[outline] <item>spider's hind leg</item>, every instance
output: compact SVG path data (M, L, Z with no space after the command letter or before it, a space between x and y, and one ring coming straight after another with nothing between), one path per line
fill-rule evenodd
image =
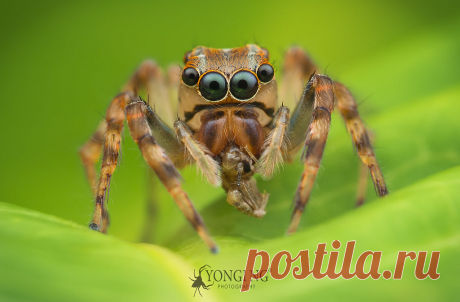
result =
M84 166L88 180L91 186L92 192L96 199L95 211L93 219L90 224L90 228L106 233L109 223L106 205L106 192L108 195L108 187L110 183L110 178L115 168L119 154L119 146L124 119L124 108L129 101L142 89L146 89L152 96L153 101L159 102L159 96L167 95L166 91L161 84L164 82L159 68L152 60L146 60L141 64L125 86L122 93L113 99L107 111L106 117L99 125L96 131L80 150L80 157ZM102 169L98 183L96 177L95 163L101 156L102 150L104 150ZM168 106L170 102L165 102L162 107ZM170 80L170 86L174 86ZM105 134L110 133L109 137Z
M106 138L107 124L106 119L100 122L98 127L94 133L88 141L81 147L79 152L81 160L84 166L87 178L91 187L92 192L94 197L97 192L97 178L96 173L95 164L99 159L102 152L103 146Z
M287 139L290 143L289 154L288 158L293 158L301 146L304 145L307 133L306 129L310 123L313 109L314 95L315 91L305 87L305 83L310 84L313 76L318 69L302 48L298 47L291 47L285 55L284 64L283 68L284 72L280 89L280 99L291 111L287 135Z
M388 194L387 188L381 171L376 159L371 143L371 139L369 133L359 115L356 102L350 92L343 84L334 81L334 90L337 101L337 106L346 124L347 129L351 136L359 156L362 160L363 164L367 166L370 172L374 185L377 194L382 197ZM361 168L361 179L367 174ZM358 200L358 206L360 201Z
M304 85L313 73L318 70L313 62L302 48L295 46L290 48L289 48L284 57L283 74L279 93L280 99L284 104L286 106L293 109L301 96L304 89Z
M92 222L90 224L90 228L96 230L106 233L109 223L109 218L106 206L107 197L110 187L110 182L112 175L115 170L119 156L121 139L121 135L125 118L124 109L129 102L133 99L133 95L128 92L120 94L114 98L109 107L106 115L107 129L105 137L105 141L101 171L96 193L96 201L94 214Z

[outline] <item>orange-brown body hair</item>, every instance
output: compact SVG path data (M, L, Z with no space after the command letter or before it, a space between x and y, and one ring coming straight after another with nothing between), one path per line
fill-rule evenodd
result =
M197 88L182 84L179 90L178 116L195 132L195 138L206 146L214 155L218 155L230 141L242 147L247 147L256 157L260 155L267 131L263 129L273 118L274 113L277 108L277 91L275 78L267 84L259 82L259 91L250 101L239 101L228 94L226 98L218 102L210 102L202 97ZM185 68L192 67L197 69L201 75L211 72L220 72L228 81L235 72L245 70L255 73L260 65L269 63L269 55L267 50L256 45L251 44L242 47L230 49L221 49L198 47L184 55Z

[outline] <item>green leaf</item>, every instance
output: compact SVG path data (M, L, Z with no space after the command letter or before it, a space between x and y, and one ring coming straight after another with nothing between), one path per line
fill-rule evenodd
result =
M441 258L438 269L442 277L435 281L414 279L414 262L407 262L402 280L352 280L307 279L299 281L289 276L282 280L253 281L256 286L247 293L242 294L237 290L227 290L214 287L205 292L204 299L242 300L262 299L266 301L292 300L301 298L316 299L332 299L341 295L344 300L357 301L361 297L372 297L376 301L386 301L403 297L408 301L433 300L454 300L458 294L457 285L457 258L460 248L460 166L438 174L399 191L385 198L335 219L287 237L276 238L256 245L243 243L227 238L217 238L222 250L219 255L210 255L199 242L180 251L188 259L188 263L165 249L149 245L134 245L109 236L105 236L60 219L6 204L0 204L0 236L2 244L0 251L0 299L11 301L95 301L100 299L118 301L187 300L192 297L191 281L187 278L192 276L192 267L199 268L206 263L216 270L244 270L249 247L265 250L272 256L280 250L289 250L294 256L301 250L309 249L311 258L318 243L327 242L329 251L333 239L342 241L340 264L343 256L345 243L350 240L357 240L353 264L359 254L367 250L382 251L383 255L379 271L394 269L397 251L441 251Z
M0 301L136 301L171 300L182 301L191 300L191 282L188 277L192 268L181 259L166 249L155 246L135 245L110 236L105 236L81 226L54 217L0 202ZM206 296L212 297L212 293Z
M326 242L330 252L333 239L342 241L341 256L347 241L356 239L355 260L364 250L383 251L380 272L387 269L393 271L398 251L441 251L438 280L417 280L414 276L414 262L407 260L403 280L316 280L310 277L300 282L289 276L282 280L255 281L256 288L242 294L236 289L218 289L218 282L196 299L231 301L238 300L415 301L456 301L460 295L458 274L460 245L460 150L459 129L460 97L458 1L350 2L339 1L317 2L300 1L287 5L278 1L218 3L204 0L197 5L185 5L172 2L145 1L141 7L134 2L114 1L112 5L97 2L72 4L51 0L52 3L1 3L0 16L1 48L0 89L3 98L2 135L0 189L0 205L0 301L178 301L193 299L192 279L196 269L207 263L214 270L244 270L249 247L268 251L272 257L281 250L289 250L294 256L299 250L310 249L310 258L318 243ZM303 169L297 158L269 182L258 180L259 187L271 194L266 216L260 220L245 216L226 203L223 189L210 187L198 176L194 166L183 170L184 186L220 247L219 255L211 255L163 187L145 179L147 168L137 147L126 130L123 148L123 160L112 179L109 206L112 221L108 237L86 229L93 207L93 200L77 154L78 148L90 135L103 115L111 98L136 66L146 57L153 57L163 66L179 60L185 51L197 43L214 47L236 47L255 38L269 50L278 70L282 72L282 52L295 42L309 51L320 67L328 66L327 74L350 87L358 101L360 114L375 137L375 151L390 191L390 196L378 200L369 180L366 205L355 210L355 199L359 162L340 116L335 114L320 171L298 232L290 237L284 236L292 211L291 204ZM149 228L153 245L138 243L145 225L146 187L152 188L157 202L155 222ZM203 10L212 7L216 9L211 14Z
M200 244L196 247L189 247L180 251L186 257L197 267L205 262L215 269L244 269L249 248L267 251L272 257L281 250L289 250L294 258L300 250L309 249L311 260L318 243L327 243L326 251L332 251L331 244L334 240L341 240L339 264L343 261L344 248L347 241L356 240L356 246L353 259L353 268L358 256L366 250L383 252L379 272L386 270L394 271L398 251L428 251L429 255L434 251L440 251L441 255L438 270L441 278L433 281L428 278L424 280L417 280L414 275L415 261L406 261L402 280L367 279L363 281L357 279L345 280L341 278L334 280L326 279L316 280L310 276L303 280L295 280L290 273L283 281L270 279L265 283L257 282L255 288L246 293L242 294L237 291L216 291L222 298L230 301L234 299L245 300L261 299L271 301L308 299L314 300L334 300L340 297L344 301L367 301L371 296L373 301L387 301L403 299L407 301L433 300L446 301L454 301L458 295L458 254L460 250L460 203L458 199L460 192L460 166L431 177L392 194L379 201L362 207L337 218L299 232L291 236L278 238L255 244L243 244L236 246L229 240L219 240L222 252L217 257L211 257L203 251ZM323 262L323 273L326 268ZM301 262L297 261L296 266Z

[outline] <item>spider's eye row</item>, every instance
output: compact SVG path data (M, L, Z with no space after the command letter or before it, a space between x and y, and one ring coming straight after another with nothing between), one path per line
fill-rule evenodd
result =
M274 75L274 71L273 67L269 64L263 64L258 68L257 75L261 82L267 83L268 82L272 79Z
M244 71L240 71L233 75L232 79L230 81L230 90L233 96L241 100L247 100L252 98L257 92L259 87L257 78L254 74L248 71L242 70Z
M198 71L195 68L191 67L187 67L182 73L182 79L185 84L189 86L195 86L199 79L199 75Z
M193 67L189 67L184 70L182 74L182 79L185 84L189 86L194 86L198 83L200 95L209 101L214 102L224 99L228 92L228 85L230 85L230 93L237 99L243 101L249 100L255 96L259 89L259 81L266 83L270 82L274 75L274 68L269 64L262 64L257 71L257 75L250 71L246 70L240 70L234 74L228 83L226 78L221 73L213 71L205 73L201 78L197 70Z
M202 96L206 99L210 101L219 101L225 97L227 93L228 88L227 87L227 82L223 75L219 73L215 72L209 72L204 75L201 79L199 85L199 89Z

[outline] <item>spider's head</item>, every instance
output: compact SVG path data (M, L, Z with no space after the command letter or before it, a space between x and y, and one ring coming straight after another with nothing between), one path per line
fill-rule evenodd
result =
M267 50L254 44L250 44L242 47L230 49L218 49L202 47L197 47L184 55L184 62L185 66L182 70L181 77L181 84L179 92L180 100L192 104L227 103L260 102L264 103L267 102L271 103L273 98L276 99L276 81L274 75L274 69L268 60L270 55Z

